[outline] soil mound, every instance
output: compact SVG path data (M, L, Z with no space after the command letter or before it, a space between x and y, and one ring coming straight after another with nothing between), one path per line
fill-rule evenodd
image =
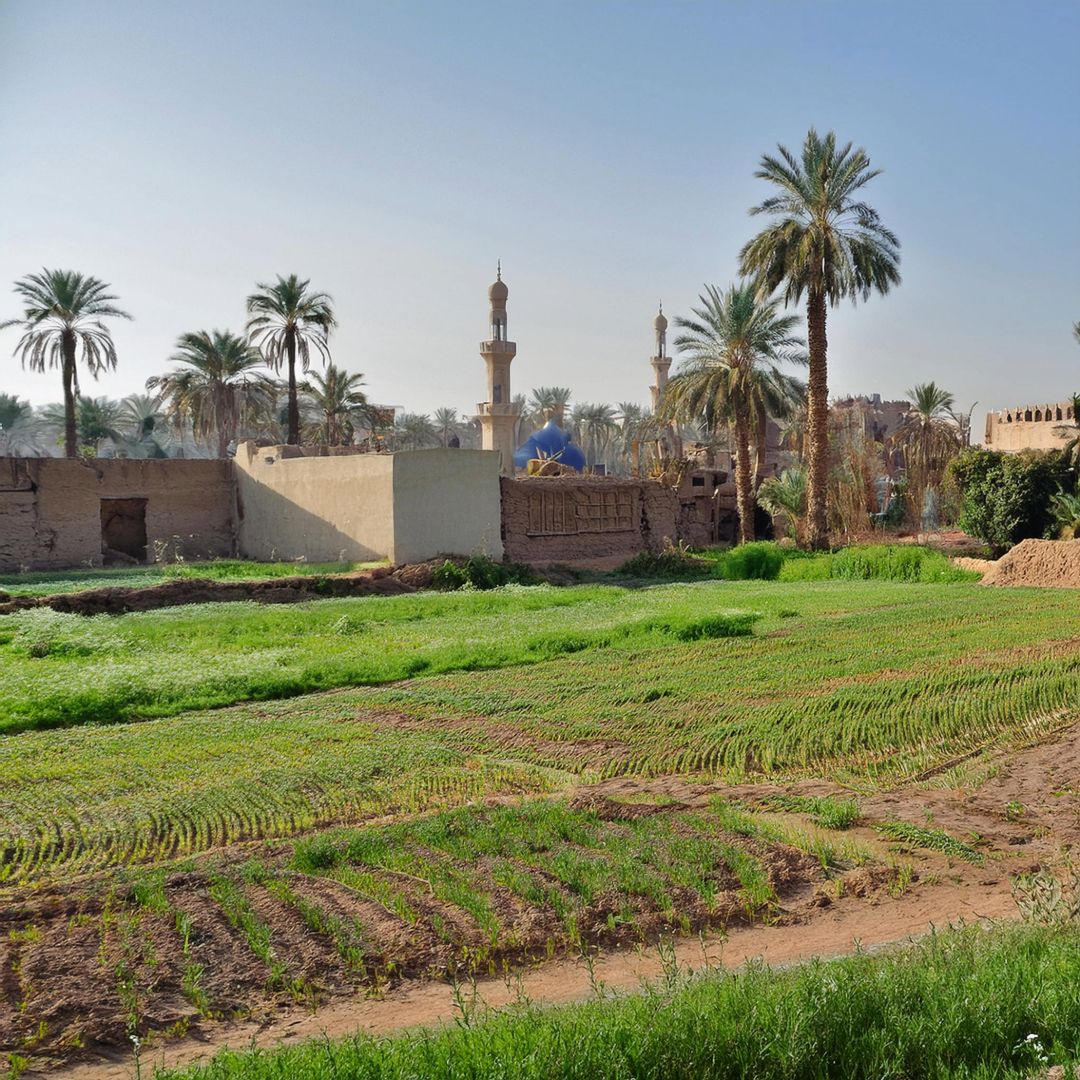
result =
M1057 541L1030 539L1023 541L990 566L980 584L994 586L1024 586L1080 588L1080 540L1063 540Z

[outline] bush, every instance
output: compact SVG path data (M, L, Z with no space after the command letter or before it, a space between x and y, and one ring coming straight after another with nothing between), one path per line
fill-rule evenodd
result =
M1067 472L1059 453L1030 451L1014 454L974 449L964 450L951 464L949 473L961 490L961 514L959 525L965 532L978 537L994 547L999 553L1027 538L1048 538L1054 535L1053 497L1065 486Z
M729 550L723 564L723 576L730 580L774 580L778 578L785 559L784 555L775 544L767 542L754 542L741 545Z
M433 570L433 586L438 589L451 590L469 587L481 590L487 590L511 584L524 585L535 585L540 580L526 564L512 562L496 563L485 555L472 555L461 567L448 560Z
M676 550L670 550L658 553L644 551L634 556L618 567L614 572L620 575L638 578L684 578L688 576L702 576L709 573L709 567L701 562L687 558Z

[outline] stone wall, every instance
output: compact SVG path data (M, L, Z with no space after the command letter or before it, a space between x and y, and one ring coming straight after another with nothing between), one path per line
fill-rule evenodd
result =
M0 458L0 573L99 566L107 560L118 562L153 561L160 552L191 559L235 554L233 468L228 460L134 460L26 458ZM122 548L103 550L104 536Z
M1061 426L1070 427L1075 423L1071 401L1021 406L986 415L985 449L1013 452L1025 449L1059 449L1070 439L1070 434L1061 430Z
M538 564L629 557L643 550L662 551L666 541L678 540L679 500L668 486L649 480L557 476L502 479L502 539L507 559Z

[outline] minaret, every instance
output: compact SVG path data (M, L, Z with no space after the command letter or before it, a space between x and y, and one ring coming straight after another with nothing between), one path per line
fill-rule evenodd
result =
M658 410L663 393L668 381L668 373L672 362L670 357L666 356L666 333L668 322L662 311L662 302L659 312L654 321L655 335L655 354L650 361L655 373L655 384L650 387L652 409L654 413Z
M510 365L516 354L516 343L507 340L506 302L509 290L501 278L501 260L496 280L488 290L490 305L490 338L480 343L480 352L486 364L488 400L477 405L477 415L482 427L482 449L497 450L502 454L501 473L507 476L513 476L514 438L520 407L513 403L510 388Z

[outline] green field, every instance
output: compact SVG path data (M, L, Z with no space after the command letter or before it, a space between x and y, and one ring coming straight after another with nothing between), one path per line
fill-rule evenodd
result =
M1080 689L1074 594L1063 590L995 590L939 576L934 561L902 555L784 560L776 580L720 580L711 572L689 582L526 586L274 605L211 604L92 619L38 608L0 617L0 896L19 1056L55 1055L94 1039L123 1040L125 1032L178 1031L259 1009L268 997L311 1005L338 990L379 994L405 977L484 976L552 956L772 919L817 891L840 897L848 872L897 897L912 886L911 850L918 848L980 868L988 856L961 836L926 821L871 819L853 836L863 796L979 750L1022 745L1077 718ZM470 1076L491 1076L486 1042L449 1046L426 1034L411 1042L341 1046L356 1075L398 1075L409 1053L440 1045ZM202 1077L336 1076L315 1048L277 1056L225 1056ZM691 999L742 1013L725 981L668 987L653 1003L680 1016ZM615 1033L637 1005L600 1003L546 1015L565 1034L584 1022ZM803 777L844 783L845 797L793 796L779 785ZM74 979L86 987L82 1012L51 1028L61 992ZM907 962L858 968L858 985L900 981ZM626 798L591 801L581 785L605 779L628 783ZM527 1044L509 1017L483 1027L512 1042L508 1062ZM728 797L723 781L762 781L748 804ZM997 1031L1030 1024L1029 1013L1003 1011ZM678 777L678 803L647 780ZM1036 1029L1057 1048L1068 1029L1048 1024ZM989 944L956 945L962 966ZM759 1004L786 983L756 983ZM670 1075L751 1075L689 1068ZM1057 944L1041 939L1030 947L1048 957ZM985 1075L912 1069L902 1075ZM880 1076L894 1059L867 1057ZM590 1053L614 1053L600 1034ZM542 1015L520 1022L548 1032Z
M632 590L593 586L325 601L286 607L233 604L88 619L38 610L0 618L4 722L8 730L71 724L68 730L26 732L0 740L3 870L8 877L196 852L230 840L288 835L318 825L468 801L483 793L551 791L569 782L618 775L825 775L864 785L911 775L977 747L1031 737L1074 716L1080 696L1074 597L1068 592L862 582L705 582ZM199 713L181 710L362 682L371 686ZM28 645L47 639L48 653L34 657ZM149 713L166 714L153 722L121 723Z
M348 562L308 563L303 561L262 563L248 560L230 559L217 559L203 562L177 563L135 566L98 570L45 571L0 575L0 591L13 595L43 596L109 587L142 588L182 579L206 579L219 581L254 580L351 572L385 564Z

